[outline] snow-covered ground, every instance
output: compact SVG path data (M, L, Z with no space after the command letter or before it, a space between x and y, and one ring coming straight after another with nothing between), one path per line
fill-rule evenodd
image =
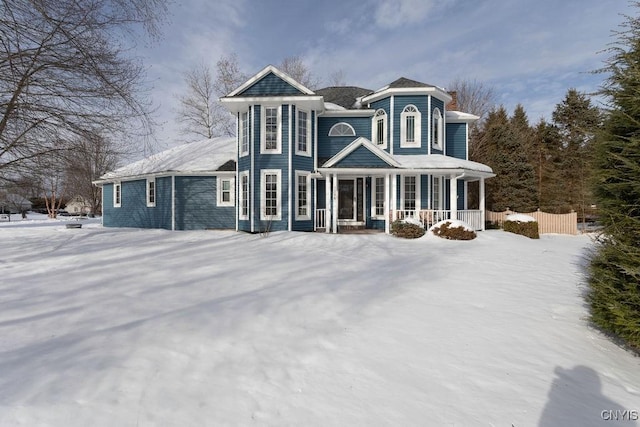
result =
M585 256L593 244L588 236L543 235L539 241L499 231L488 231L469 242L446 241L432 236L407 241L384 235L337 235L279 232L264 236L222 231L179 232L102 228L98 220L84 219L82 229L66 229L65 222L31 218L0 225L0 426L516 426L637 426L640 409L640 359L623 350L588 325L584 278Z

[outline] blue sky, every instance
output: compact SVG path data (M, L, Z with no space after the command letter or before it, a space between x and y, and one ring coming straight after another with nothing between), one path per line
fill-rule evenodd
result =
M561 101L570 87L588 93L597 89L604 76L589 73L601 67L608 54L602 52L614 39L612 33L623 21L621 14L633 15L636 11L624 0L339 0L308 1L280 0L175 0L170 9L171 15L162 40L141 50L140 54L148 68L148 77L153 86L152 100L158 107L158 120L164 125L157 134L161 146L173 145L178 137L175 121L176 97L185 91L183 73L202 61L213 69L220 56L237 53L241 68L251 76L269 64L277 65L284 57L301 56L315 75L327 84L332 72L343 70L347 84L376 90L401 76L446 88L454 79L477 80L494 89L498 102L512 112L515 105L522 104L532 124L544 117L549 120L555 105Z

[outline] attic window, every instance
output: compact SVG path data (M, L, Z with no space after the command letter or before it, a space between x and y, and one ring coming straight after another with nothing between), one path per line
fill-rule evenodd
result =
M355 131L353 127L349 124L344 122L340 122L332 126L329 132L328 136L355 136Z

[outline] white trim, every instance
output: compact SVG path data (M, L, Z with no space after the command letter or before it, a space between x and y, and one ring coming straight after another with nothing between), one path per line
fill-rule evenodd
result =
M451 110L453 111L446 111L445 116L448 123L458 123L463 122L468 124L477 121L480 117L472 114L458 111Z
M250 139L250 179L249 183L250 193L250 204L249 208L250 222L250 232L255 232L255 193L254 189L255 185L255 128L255 107L252 107L251 110L252 115L250 131L251 138Z
M267 220L280 221L282 218L282 181L281 176L283 172L279 169L261 169L260 196L260 203L261 207L260 212L260 219L263 221ZM276 214L267 216L266 212L266 175L276 175Z
M362 98L362 104L369 104L383 98L393 95L437 95L437 98L442 100L446 104L452 100L452 97L443 89L435 86L406 88L390 88L386 86L373 93Z
M394 155L394 140L395 112L395 97L392 95L390 99L390 112L389 116L390 118L390 122L388 125L389 131L388 138L389 140L388 145L390 154Z
M293 140L293 132L292 134L293 123L297 122L296 117L292 117L293 109L294 111L292 104L288 104L288 147L287 151L288 155L287 182L288 182L287 189L287 208L288 212L287 219L287 230L292 231L293 225L293 218L291 214L293 204L292 197L293 190L291 184L293 176L293 170L292 170L294 146L296 144Z
M352 125L346 122L338 122L331 127L328 133L328 136L333 137L341 137L356 136L356 134L355 130ZM332 133L339 125L343 127L347 127L352 133L346 134L347 133L340 134L336 134L332 135Z
M404 108L400 116L400 148L419 148L421 145L421 114L417 107L412 104L407 104ZM414 140L410 142L407 139L407 118L413 115L414 121Z
M228 207L235 206L235 177L230 177L218 176L216 178L217 200L217 207ZM223 200L225 191L229 193L229 200ZM229 182L229 190L224 190L224 182Z
M323 117L372 117L375 113L376 110L370 109L365 109L361 110L327 110L319 114Z
M372 120L372 136L371 140L373 144L382 149L386 149L388 145L388 127L389 117L384 109L380 108L376 112ZM381 145L378 141L378 122L382 119L382 129L384 137L384 141Z
M437 107L432 110L432 144L431 144L433 148L444 152L444 118L439 108Z
M146 178L146 207L156 207L157 191L157 185L155 177L151 178ZM151 196L153 192L153 197Z
M279 105L261 105L260 136L260 154L282 154L282 107ZM276 117L276 143L277 147L274 149L266 149L266 109L276 109L277 112Z
M390 233L390 220L389 216L390 210L390 205L389 201L390 197L390 175L386 173L384 177L385 181L385 198L384 211L385 229L385 233L388 234Z
M427 121L426 119L427 127L427 154L430 155L432 154L431 144L432 138L432 122L431 118L432 104L432 98L433 97L429 96L427 102Z
M351 153L361 146L363 146L391 167L400 167L400 165L392 155L375 145L370 141L363 137L359 137L340 151L333 157L323 164L321 168L328 168L333 166L345 158Z
M248 155L249 153L251 141L250 140L250 133L251 123L249 119L249 110L243 112L239 112L239 157L243 157ZM243 125L243 120L242 116L246 114L246 122L247 126L246 133ZM247 141L247 146L245 151L244 147L243 140L246 135Z
M295 193L295 220L298 221L311 220L311 205L312 207L311 198L311 182L310 173L307 171L302 171L296 170L295 173L294 191ZM302 177L305 181L306 191L306 214L299 214L300 205L299 194L299 181Z
M312 143L311 134L311 111L307 110L301 109L296 108L295 118L294 118L296 126L295 127L295 154L298 155L309 157L311 156L311 141ZM299 150L299 136L300 138L299 127L300 122L299 115L301 113L307 114L306 123L306 150Z
M379 220L385 218L385 214L388 210L388 198L386 194L387 189L386 187L388 183L386 181L389 174L386 174L382 176L371 176L372 183L371 188L371 212L370 214L371 218ZM378 199L377 194L377 180L382 178L383 182L383 190L382 195L383 209L383 213L380 215L376 213Z
M238 201L239 199L238 208L238 219L245 221L249 219L250 211L251 206L249 202L250 198L251 190L249 171L244 171L239 173L238 178ZM243 178L246 178L247 182L246 203L247 201L247 212L245 216L242 212L243 208L243 204L245 201L245 195L243 191Z
M122 183L119 181L114 181L113 184L113 207L118 208L122 206Z

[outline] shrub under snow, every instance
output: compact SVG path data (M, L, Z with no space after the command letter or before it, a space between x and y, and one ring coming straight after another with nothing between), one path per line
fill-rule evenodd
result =
M474 240L477 236L476 232L466 223L459 220L443 220L433 225L429 231L433 234L439 237L451 240Z
M511 214L506 217L502 228L506 231L521 235L534 239L539 239L539 231L538 222L532 216L521 214Z

